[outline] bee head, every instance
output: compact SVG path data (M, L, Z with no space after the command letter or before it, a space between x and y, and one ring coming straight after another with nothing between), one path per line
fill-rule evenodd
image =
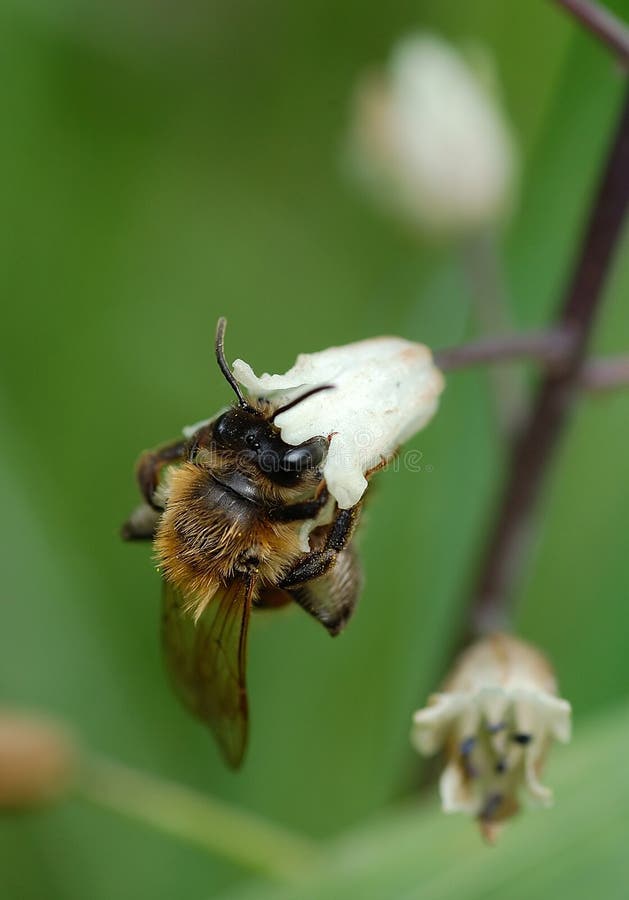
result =
M286 444L282 439L278 428L259 411L235 407L222 414L215 422L213 430L213 438L218 450L230 451L242 462L256 465L258 469L272 481L287 486L299 482L301 475L318 468L324 460L327 450L327 440L322 437L316 437L297 446Z
M327 452L328 443L324 437L316 437L296 446L286 444L281 438L280 431L274 423L275 417L292 408L314 394L330 389L332 385L319 385L273 411L269 417L247 402L225 358L224 350L225 318L220 318L217 325L216 342L216 357L220 369L237 396L237 405L219 417L213 426L213 438L218 448L236 454L245 462L254 464L274 482L284 485L296 484L303 473L315 470L321 465Z

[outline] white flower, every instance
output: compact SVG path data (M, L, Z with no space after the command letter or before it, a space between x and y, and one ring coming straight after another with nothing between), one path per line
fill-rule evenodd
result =
M285 442L297 445L316 436L329 438L329 448L323 471L329 491L341 508L351 507L360 499L367 486L366 474L390 459L402 443L427 424L435 412L444 383L427 347L395 337L380 337L301 356L286 374L256 376L250 366L241 360L234 361L232 372L253 398L262 397L271 399L276 406L284 405L315 386L329 384L334 388L317 394L276 417L275 421Z
M428 34L419 34L402 40L394 48L388 70L384 76L372 76L359 85L350 136L350 154L356 174L383 205L423 229L438 232L474 230L498 219L505 213L511 199L516 166L513 139L497 102L473 69L458 51L438 37Z
M497 824L517 811L519 789L524 787L533 801L540 805L551 805L553 793L539 782L539 778L546 754L553 739L566 742L570 739L571 704L558 698L556 681L548 662L534 647L508 635L496 634L475 643L461 655L441 692L431 696L427 707L414 714L411 738L413 744L421 753L432 754L444 747L448 761L440 781L442 805L445 812L466 812L477 817L485 835L491 839L496 836Z

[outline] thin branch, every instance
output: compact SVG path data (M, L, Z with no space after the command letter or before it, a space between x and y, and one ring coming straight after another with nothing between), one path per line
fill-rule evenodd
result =
M436 351L434 357L436 365L444 372L460 371L476 366L523 362L536 363L544 369L559 373L563 365L569 361L575 341L575 335L571 330L559 328L555 330L504 335L486 338ZM629 386L629 354L589 359L584 362L578 382L582 389L593 392L606 391Z
M557 3L568 11L588 29L613 51L624 65L629 65L629 27L621 20L608 10L591 0L556 0Z
M590 360L586 363L581 374L581 385L589 391L598 392L608 391L629 386L629 356L614 357Z
M246 869L282 881L290 881L318 862L319 850L316 844L264 819L182 786L129 768L117 762L93 757L86 766L78 785L79 795L93 804L139 821L146 825L229 860Z
M470 236L461 245L463 262L470 292L472 312L480 334L496 334L513 332L513 324L497 234L490 227ZM507 364L497 364L489 373L490 384L496 430L500 439L510 441L518 431L527 409L528 393L523 372Z
M443 371L455 371L477 365L519 361L534 361L546 367L559 367L569 356L573 342L573 336L568 330L559 329L539 332L512 334L486 338L465 344L439 350L435 354L435 363Z
M549 371L541 382L528 419L514 448L506 483L490 533L477 581L469 601L472 620L477 631L504 626L509 619L513 598L525 558L541 491L560 438L570 417L579 387L587 344L603 299L603 288L620 235L629 203L629 93L627 93L616 133L614 137L568 290L557 314L556 327L561 331L568 329L573 335L572 350L559 371Z

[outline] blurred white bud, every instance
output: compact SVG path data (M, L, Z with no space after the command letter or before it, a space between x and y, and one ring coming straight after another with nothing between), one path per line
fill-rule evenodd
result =
M357 176L383 206L425 231L440 234L476 230L501 218L510 206L516 170L514 142L498 102L477 72L456 49L438 37L428 34L420 34L404 39L395 46L387 71L380 75L367 76L358 87L350 132L350 161Z
M444 812L464 812L476 816L484 835L491 840L495 838L501 822L519 810L518 793L522 787L537 805L547 806L552 803L552 792L538 781L552 739L566 742L570 739L571 709L569 702L558 698L555 677L545 657L532 646L505 634L496 634L476 642L460 656L440 693L431 696L427 707L414 714L411 741L420 753L432 754L444 747L448 762L439 782Z
M427 424L435 412L444 383L441 373L434 365L431 352L426 346L394 337L379 337L315 353L299 355L294 366L283 375L256 375L247 363L237 359L233 365L234 375L254 399L262 397L270 399L276 408L290 402L313 387L328 384L334 388L316 394L274 419L286 443L296 445L321 435L330 440L323 472L330 493L342 508L351 507L360 499L367 486L366 474L390 459L402 443Z

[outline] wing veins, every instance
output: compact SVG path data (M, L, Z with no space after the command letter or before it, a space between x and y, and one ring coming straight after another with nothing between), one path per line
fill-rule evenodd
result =
M246 660L248 624L256 583L253 578L236 580L228 585L221 586L195 624L193 617L185 611L186 599L173 585L165 582L163 643L168 668L176 690L185 705L211 728L228 763L236 768L241 762L246 748L248 709L246 690Z

